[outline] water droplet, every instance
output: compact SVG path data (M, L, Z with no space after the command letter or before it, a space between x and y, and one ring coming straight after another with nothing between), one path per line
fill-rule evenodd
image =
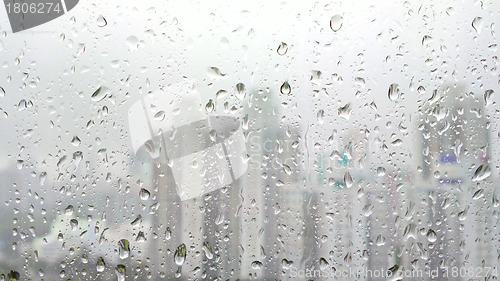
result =
M98 102L102 100L107 97L107 95L111 92L110 89L104 86L100 86L91 96L91 100L95 102Z
M482 27L484 22L482 17L476 17L472 22L472 26L477 33L481 33Z
M130 246L129 241L125 239L121 239L118 243L119 247L119 255L120 259L125 259L129 257L130 253Z
M20 279L20 274L16 271L12 270L8 273L8 277L7 275L9 281L19 281Z
M78 137L79 136L74 136L72 139L71 143L76 147L78 147L80 145L81 141Z
M322 257L321 259L320 257L319 263L320 265L320 269L323 271L327 270L329 265L328 261L326 259Z
M97 272L103 272L105 268L105 263L103 258L101 257L99 257L97 262L96 264L96 268Z
M251 265L253 269L258 269L262 268L263 265L262 262L258 261L253 261Z
M150 192L146 189L142 188L141 189L139 193L140 199L143 200L148 200L150 196Z
M472 179L472 181L479 181L485 179L491 175L491 170L488 164L481 164L476 170Z
M155 120L160 122L163 121L166 115L164 111L160 111L156 113L153 117Z
M380 176L384 176L386 172L386 169L383 167L378 167L377 170L377 175Z
M333 31L336 32L340 30L343 24L343 17L340 15L335 15L331 18L330 22L330 26Z
M422 46L426 46L432 42L433 40L434 39L430 36L428 35L424 35L426 36L423 36L422 41Z
M70 222L71 227L72 231L75 231L77 229L78 225L78 221L75 219L71 219Z
M429 242L434 243L437 239L437 234L431 229L429 229L426 235Z
M187 250L185 244L182 244L177 247L177 248L174 255L174 259L175 263L179 266L182 266L186 258Z
M222 73L219 68L215 67L209 67L207 71L208 76L211 78L219 80L224 78L227 75L223 73Z
M74 206L70 205L65 209L65 215L70 216L73 214L73 207Z
M4 88L0 86L0 97L4 97L6 92L5 92Z
M477 200L483 197L484 197L484 190L482 189L477 190L473 195L472 198L473 200Z
M236 86L236 97L240 100L244 99L246 95L246 88L244 84L242 83L238 83Z
M291 88L290 84L286 81L281 85L280 90L282 94L289 95L291 92Z
M344 181L346 185L347 188L350 188L353 184L353 180L351 174L349 172L345 172L344 177Z
M324 122L324 110L319 110L317 113L317 117L319 124L323 124Z
M386 244L386 242L387 242L385 237L380 234L379 234L376 239L376 245L378 246L382 246Z
M126 267L124 265L120 264L116 266L115 271L117 278L118 281L125 281L126 271Z
M139 43L139 39L135 36L129 36L126 40L126 42L129 48L129 50L134 51L138 49Z
M339 116L343 119L348 120L349 120L352 109L351 110L350 105L349 103L344 106L339 108L338 111Z
M205 110L209 113L213 112L215 108L215 105L212 99L210 99L206 105L205 108Z
M488 89L490 90L486 90L484 96L485 105L488 106L488 105L493 103L492 99L494 92L492 89Z
M277 53L281 56L285 55L287 53L288 49L288 45L286 43L282 42L281 43L278 48L277 51Z
M136 238L136 242L145 242L146 240L145 235L143 231L139 231Z
M105 27L107 24L107 20L101 15L99 15L97 19L97 25L100 27Z
M216 99L220 99L224 98L227 94L227 91L222 89L220 90L216 93Z
M399 99L400 95L399 90L399 85L395 83L390 85L388 93L388 96L391 101L395 101Z
M403 142L402 140L398 138L398 139L395 140L390 143L394 146L401 146Z
M212 259L213 257L213 252L211 246L209 242L204 242L203 245L203 250L205 254L205 255L208 259Z

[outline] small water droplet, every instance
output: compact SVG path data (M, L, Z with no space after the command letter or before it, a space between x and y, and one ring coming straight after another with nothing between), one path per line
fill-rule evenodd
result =
M107 24L107 20L101 15L99 15L97 19L97 25L100 27L105 27Z
M3 87L0 86L0 97L5 97L5 93L6 93Z
M493 103L492 99L494 92L492 89L488 89L490 90L486 90L484 96L485 105L487 106Z
M280 90L282 94L289 95L291 92L291 88L290 84L286 81L281 85Z
M102 100L107 97L107 96L111 91L110 89L104 86L100 86L91 96L91 100L95 102L98 102Z
M484 22L482 17L476 17L472 22L472 26L474 29L478 34L481 33L482 27Z
M286 43L282 42L281 42L277 50L277 53L281 56L285 55L287 53L288 49L288 45Z
M323 124L324 122L324 110L319 110L317 113L317 117L319 124Z
M330 21L330 26L333 31L336 32L340 30L343 24L343 18L342 16L337 14L332 17Z
M71 143L76 147L78 147L80 145L81 141L78 136L74 136L72 139Z
M399 85L395 83L394 83L390 85L388 93L388 96L391 101L395 101L399 99L400 95L399 90Z
M65 215L70 216L73 214L73 207L74 206L70 205L66 207L65 211Z
M258 269L262 268L263 265L262 262L258 261L253 261L251 265L253 269Z
M71 219L70 222L71 227L72 231L75 231L77 229L78 225L78 221L75 219Z
M350 188L353 184L353 180L351 174L349 172L345 172L344 177L344 181L346 185L347 188Z
M224 78L227 75L223 73L222 73L219 68L215 67L209 67L207 71L207 73L210 78L219 80Z
M349 103L344 106L339 108L338 111L339 116L343 119L348 120L349 120L352 109L351 110L350 105Z
M160 122L164 120L165 116L166 115L164 111L160 111L156 113L153 117L155 120Z
M146 189L142 188L141 189L139 193L140 199L143 200L148 200L150 196L150 192Z
M477 200L483 197L484 197L484 190L482 189L477 190L473 195L472 198L473 200Z
M246 95L246 88L244 84L242 83L238 83L236 86L236 97L240 100L244 99Z
M215 107L215 105L212 99L210 99L206 105L205 108L206 112L210 113L214 111Z

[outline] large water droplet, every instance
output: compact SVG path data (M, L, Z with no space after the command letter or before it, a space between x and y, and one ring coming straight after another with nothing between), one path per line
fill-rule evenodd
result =
M343 24L343 18L342 16L337 14L332 17L330 21L330 26L333 31L336 32L340 30Z
M146 189L142 188L141 189L139 193L140 199L143 200L148 200L150 196L150 192Z
M174 255L174 259L175 263L179 266L182 266L186 258L187 250L185 244L182 244L177 247L177 248Z
M125 239L121 239L118 243L119 247L119 256L121 259L125 259L129 257L130 253L130 246L129 241Z
M491 170L488 164L481 164L476 170L472 179L472 181L479 181L485 179L491 175Z
M211 246L209 242L204 242L203 245L203 250L205 254L205 255L208 259L212 259L213 257L213 252Z
M291 87L289 83L287 82L289 81L286 81L281 85L280 90L282 94L289 95L291 92Z
M105 263L103 258L101 257L99 257L97 262L96 264L96 268L97 272L103 272L105 268Z
M388 96L391 101L395 101L399 99L400 95L399 90L399 85L395 83L394 83L390 85L388 93Z
M427 236L428 241L432 243L434 243L437 239L437 234L431 229L429 229L426 236Z
M124 265L120 264L116 266L115 271L117 278L118 281L125 281L126 271L126 267Z

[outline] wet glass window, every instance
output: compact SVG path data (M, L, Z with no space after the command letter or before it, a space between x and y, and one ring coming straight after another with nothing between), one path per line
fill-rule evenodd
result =
M249 1L146 1L4 0L0 15L0 280L498 280L500 261L499 191L500 147L500 85L498 41L499 1Z

